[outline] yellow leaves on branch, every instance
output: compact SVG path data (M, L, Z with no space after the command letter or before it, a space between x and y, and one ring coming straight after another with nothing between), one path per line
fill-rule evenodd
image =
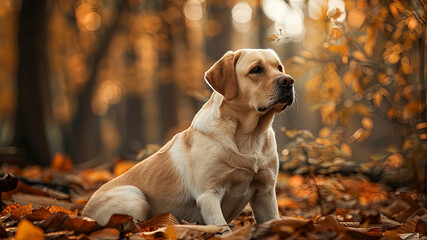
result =
M373 124L374 126L372 119L365 117L364 117L361 122L362 126L368 131L371 131L373 128Z
M386 63L395 64L399 61L401 56L400 55L404 50L403 45L398 43L395 44L395 43L389 41L389 42L386 43L385 50L383 56Z
M388 156L386 161L385 163L386 167L387 165L392 167L394 168L398 168L402 167L404 161L403 156L399 153L394 153L389 156Z
M367 139L370 135L374 125L372 119L365 117L361 119L361 126L362 124L363 128L360 128L355 131L350 138L351 143L352 142L355 141L359 143L362 142Z
M307 100L317 103L323 100L327 100L334 101L338 102L341 98L342 91L342 86L340 78L336 71L336 65L333 63L328 63L324 68L324 70L322 74L314 76L312 79L307 82L306 87L306 92Z
M366 15L360 10L356 8L352 8L348 13L347 22L349 27L356 28L354 29L359 29L363 24L366 18Z

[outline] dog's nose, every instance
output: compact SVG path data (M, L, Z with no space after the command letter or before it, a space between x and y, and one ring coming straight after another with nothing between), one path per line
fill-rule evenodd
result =
M278 77L277 81L280 86L287 87L292 87L294 83L294 79L290 76L289 75L286 75Z

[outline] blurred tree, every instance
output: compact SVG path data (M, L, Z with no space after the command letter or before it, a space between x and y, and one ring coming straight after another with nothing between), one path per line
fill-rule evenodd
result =
M50 99L48 79L48 73L46 53L46 24L49 14L47 6L47 1L43 0L39 1L23 0L21 10L19 17L18 36L18 57L17 82L17 104L15 120L15 133L12 145L23 148L27 157L27 161L43 165L47 165L50 161L50 155L48 142L46 132L46 117L50 115L49 110L45 108L46 104Z
M97 36L97 43L91 54L86 59L90 74L84 89L81 93L78 94L78 110L73 122L73 134L72 139L73 146L71 151L70 151L74 160L79 163L94 159L101 153L100 141L99 116L95 115L92 110L92 104L96 82L101 63L108 51L111 41L119 27L120 20L126 8L127 1L123 0L121 1L116 1L114 9L117 9L110 24L104 27Z
M159 103L160 132L161 139L166 139L168 131L177 125L177 94L176 77L173 72L174 56L174 50L173 48L174 40L172 36L172 25L163 17L161 17L162 21L162 26L159 33L164 36L160 41L159 62L159 67L162 69L159 72L158 99ZM158 6L154 7L161 13L165 13L168 8L173 5L173 1L169 1L161 1Z

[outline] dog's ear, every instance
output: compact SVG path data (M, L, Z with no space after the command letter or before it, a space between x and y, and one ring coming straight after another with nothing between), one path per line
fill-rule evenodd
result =
M236 73L235 68L236 63L240 55L240 51L236 53L232 51L228 51L225 55L212 66L205 74L205 79L210 86L216 91L225 97L229 102L236 97L238 92L238 85Z

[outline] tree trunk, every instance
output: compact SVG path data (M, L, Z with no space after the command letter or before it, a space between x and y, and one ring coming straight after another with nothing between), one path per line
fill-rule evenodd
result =
M222 31L217 35L207 39L206 44L206 49L207 55L209 59L215 61L221 58L226 52L230 50L231 42L232 27L231 20L231 12L225 3L221 4L219 2L215 4L210 4L207 12L209 12L210 16L207 16L211 19L215 19L219 21L222 27Z
M46 131L45 118L46 114L45 103L48 98L49 93L48 84L46 50L46 31L47 9L47 1L43 0L23 0L19 19L18 32L18 57L19 55L17 74L17 104L15 122L15 133L12 145L23 148L28 161L43 165L48 165L50 161L50 155Z
M158 90L159 107L160 119L160 136L162 141L167 141L170 139L166 139L168 135L169 130L177 125L177 108L176 103L177 99L176 94L177 89L176 84L176 80L172 71L174 59L172 45L173 47L173 41L172 37L171 24L164 20L163 21L163 27L162 32L168 35L167 40L168 47L159 53L160 58L159 61L160 68L164 70L160 76ZM163 1L160 7L160 11L167 9L171 3L167 1Z
M78 112L74 120L73 125L74 134L73 139L72 157L75 162L80 163L95 159L101 152L100 134L99 123L99 117L94 114L91 107L92 106L93 92L95 88L100 64L102 60L108 51L111 41L118 27L119 20L125 9L127 1L122 0L118 4L118 9L113 20L111 25L101 31L98 42L92 56L88 58L88 63L91 73L85 88L83 92L78 95Z

